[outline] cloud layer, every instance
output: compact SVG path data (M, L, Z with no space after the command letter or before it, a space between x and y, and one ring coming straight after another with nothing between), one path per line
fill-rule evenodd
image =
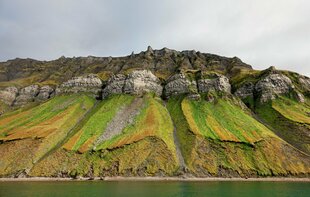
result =
M41 0L0 0L0 60L3 61L17 57L28 57L43 60L55 59L62 55L69 56L85 56L89 55L102 56L119 56L129 54L133 51L138 52L146 49L149 44L154 48L161 48L166 47L179 50L192 49L203 52L207 52L227 56L237 56L257 69L263 69L273 65L280 69L289 69L310 76L310 0L262 0L258 1L250 0L165 0Z

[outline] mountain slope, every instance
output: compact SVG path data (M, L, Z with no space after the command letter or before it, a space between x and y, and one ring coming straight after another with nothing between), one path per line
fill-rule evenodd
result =
M0 155L0 177L40 176L55 177L133 176L238 177L295 176L300 177L310 177L310 105L309 101L310 81L308 77L287 71L279 71L272 67L258 72L237 58L228 58L192 51L179 52L167 49L155 50L149 49L145 52L119 58L61 58L57 60L45 62L17 59L0 64ZM21 69L14 73L15 68Z

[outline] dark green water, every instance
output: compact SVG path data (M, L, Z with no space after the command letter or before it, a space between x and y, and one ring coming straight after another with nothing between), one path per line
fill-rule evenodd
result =
M194 197L207 197L205 196L215 197L219 196L223 197L227 196L232 197L234 196L239 197L285 197L304 196L310 197L310 183L292 182L113 182L87 181L85 182L0 182L0 197L66 197L111 197L115 196L138 197L150 196L159 197L175 197L179 196Z

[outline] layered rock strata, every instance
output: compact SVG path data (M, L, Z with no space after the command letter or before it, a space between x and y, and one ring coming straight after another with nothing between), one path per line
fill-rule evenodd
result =
M71 93L87 92L93 94L95 97L100 95L100 92L101 94L103 84L99 77L93 74L88 74L90 75L75 77L71 79L66 82L62 83L61 85L56 88L56 94Z
M142 94L148 92L154 92L157 96L161 96L162 95L162 91L163 89L158 78L150 71L146 70L137 70L127 75L119 74L113 76L107 81L107 85L106 86L103 90L102 97L104 98L112 94L123 94L121 93L137 95Z

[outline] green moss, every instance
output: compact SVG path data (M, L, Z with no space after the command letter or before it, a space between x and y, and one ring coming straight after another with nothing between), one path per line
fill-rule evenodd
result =
M309 130L309 125L308 118L304 116L305 115L301 112L305 109L309 109L310 108L305 108L304 104L298 104L293 101L283 97L282 98L262 104L256 107L256 112L261 119L272 128L275 133L283 139L298 149L305 152L309 154L310 152L310 139L306 134ZM300 123L301 119L304 121L306 120L307 123ZM287 108L287 109L278 108L279 106Z
M0 131L4 132L8 132L19 127L23 126L27 128L33 127L33 126L38 124L51 118L63 112L70 107L78 103L81 103L81 107L86 106L92 105L94 101L93 101L86 96L82 95L81 96L75 95L68 95L64 96L58 96L44 103L33 108L27 109L20 109L7 114L1 118L0 116L0 120L5 120L9 117L12 116L16 117L13 120L7 121L4 124L0 125Z
M170 113L177 131L176 134L176 138L177 136L179 143L180 141L180 146L181 152L185 161L186 165L191 169L194 168L191 166L192 160L192 156L191 156L195 143L194 144L196 136L189 130L189 126L183 114L182 108L181 107L181 103L184 97L180 96L181 97L172 97L168 100L167 107Z
M186 117L190 124L192 129L198 133L208 138L219 140L228 141L236 141L248 143L252 144L253 143L268 135L272 136L272 133L263 125L258 122L252 117L248 114L242 109L231 101L226 99L219 99L215 101L215 103L203 101L196 101L185 99L182 103L183 109Z
M280 113L285 117L293 121L303 123L310 124L310 118L308 113L310 112L310 107L308 99L305 103L301 103L294 100L290 99L286 97L281 97L273 101L272 102L272 108L276 110Z
M144 104L137 117L135 117L134 123L127 126L123 129L122 134L115 136L111 139L104 142L100 145L96 147L97 150L109 148L113 148L116 146L120 146L126 144L128 144L141 139L148 136L156 136L164 141L167 145L169 149L175 157L175 146L173 140L173 125L168 113L167 109L162 105L161 101L158 101L156 97L151 96L151 94L149 94L144 97Z
M103 133L109 121L113 120L112 119L120 108L130 104L132 101L134 97L133 96L125 95L115 95L110 97L106 100L101 101L96 108L92 114L92 116L85 122L81 128L78 129L82 131L82 133L80 137L73 147L73 150L77 150L89 139L94 136L98 136L102 133Z

